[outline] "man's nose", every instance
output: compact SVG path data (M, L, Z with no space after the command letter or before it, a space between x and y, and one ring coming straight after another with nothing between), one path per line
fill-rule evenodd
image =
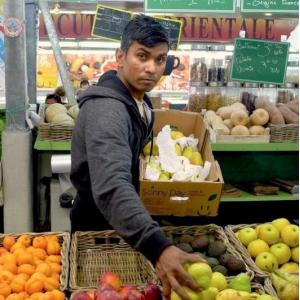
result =
M147 61L145 69L146 69L146 72L153 73L156 71L156 66L157 68L155 61L151 59L152 60L149 60Z

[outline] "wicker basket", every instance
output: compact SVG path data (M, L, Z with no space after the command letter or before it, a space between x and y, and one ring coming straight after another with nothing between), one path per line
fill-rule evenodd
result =
M275 299L276 300L280 300L280 299L274 287L270 278L266 278L264 283L264 287L268 294L272 295Z
M56 142L63 141L70 141L72 138L73 131L74 129L74 125L55 124L47 123L45 121L45 111L47 107L45 104L41 109L39 114L41 118L44 121L38 126L39 134L41 140L58 141Z
M218 240L222 241L225 245L228 253L232 254L238 258L242 260L243 260L242 256L238 253L230 243L222 227L218 226L214 224L207 224L209 225L197 226L172 226L162 227L162 229L166 235L166 236L175 235L177 236L185 234L192 235L192 236L199 235L206 233L207 234L212 233L216 236ZM252 281L253 277L254 279L254 272L245 264L246 270L246 272ZM227 279L230 280L230 279L235 276L228 276Z
M264 271L257 267L257 266L254 261L249 254L247 250L243 245L237 238L235 235L235 231L236 232L243 228L248 227L255 228L255 227L260 224L242 224L238 225L228 225L225 227L225 231L229 239L237 250L238 250L241 255L248 266L255 272L255 276L258 280L262 282L271 275L270 274L270 273Z
M299 140L299 125L297 124L291 124L279 125L269 124L270 130L270 142L277 143L289 142L293 143L297 143Z
M132 248L113 230L108 231L88 232L75 232L72 237L70 257L70 289L72 290L97 288L99 277L102 273L109 271L113 272L119 275L123 283L131 285L142 286L149 282L158 282L155 271L150 262L140 253Z
M69 256L70 238L70 234L67 232L45 232L41 233L17 233L1 234L0 237L0 246L3 246L3 241L4 237L8 235L11 236L15 237L16 239L22 235L28 235L31 239L38 236L44 236L53 235L57 236L59 242L61 246L61 271L62 269L60 276L60 289L61 291L65 291L67 289L68 285L69 263Z

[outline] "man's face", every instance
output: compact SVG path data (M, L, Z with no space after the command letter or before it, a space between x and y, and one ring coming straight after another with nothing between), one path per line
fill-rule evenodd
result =
M160 79L163 73L165 68L168 50L168 45L164 43L157 44L155 47L149 48L136 42L133 42L126 54L122 49L118 49L116 54L118 66L118 75L122 81L127 86L133 97L141 100L145 92L151 91Z

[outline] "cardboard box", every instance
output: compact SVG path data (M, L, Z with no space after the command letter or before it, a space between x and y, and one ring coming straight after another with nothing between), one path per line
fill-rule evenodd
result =
M157 110L155 112L154 135L156 137L158 133L166 124L174 125L186 136L193 133L195 137L199 139L198 147L203 159L211 162L212 166L208 177L205 182L179 182L157 181L151 181L143 179L145 168L143 161L141 159L140 172L140 197L148 211L153 215L195 216L204 215L216 216L218 212L222 189L224 183L220 168L218 164L214 159L210 145L209 133L202 118L198 113L175 111L167 111Z

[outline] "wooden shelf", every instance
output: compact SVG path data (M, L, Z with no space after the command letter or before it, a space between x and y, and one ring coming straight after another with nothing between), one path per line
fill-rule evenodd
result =
M256 201L260 202L267 201L289 201L293 200L298 201L297 197L295 195L285 192L281 191L276 195L268 195L256 196L252 194L248 193L244 191L241 191L241 196L237 197L233 197L228 195L224 196L224 194L221 198L221 202L245 202Z
M254 143L242 143L244 144L236 143L212 143L211 146L213 151L222 151L226 152L235 151L284 151L299 151L299 144L297 143L262 143L258 144Z

